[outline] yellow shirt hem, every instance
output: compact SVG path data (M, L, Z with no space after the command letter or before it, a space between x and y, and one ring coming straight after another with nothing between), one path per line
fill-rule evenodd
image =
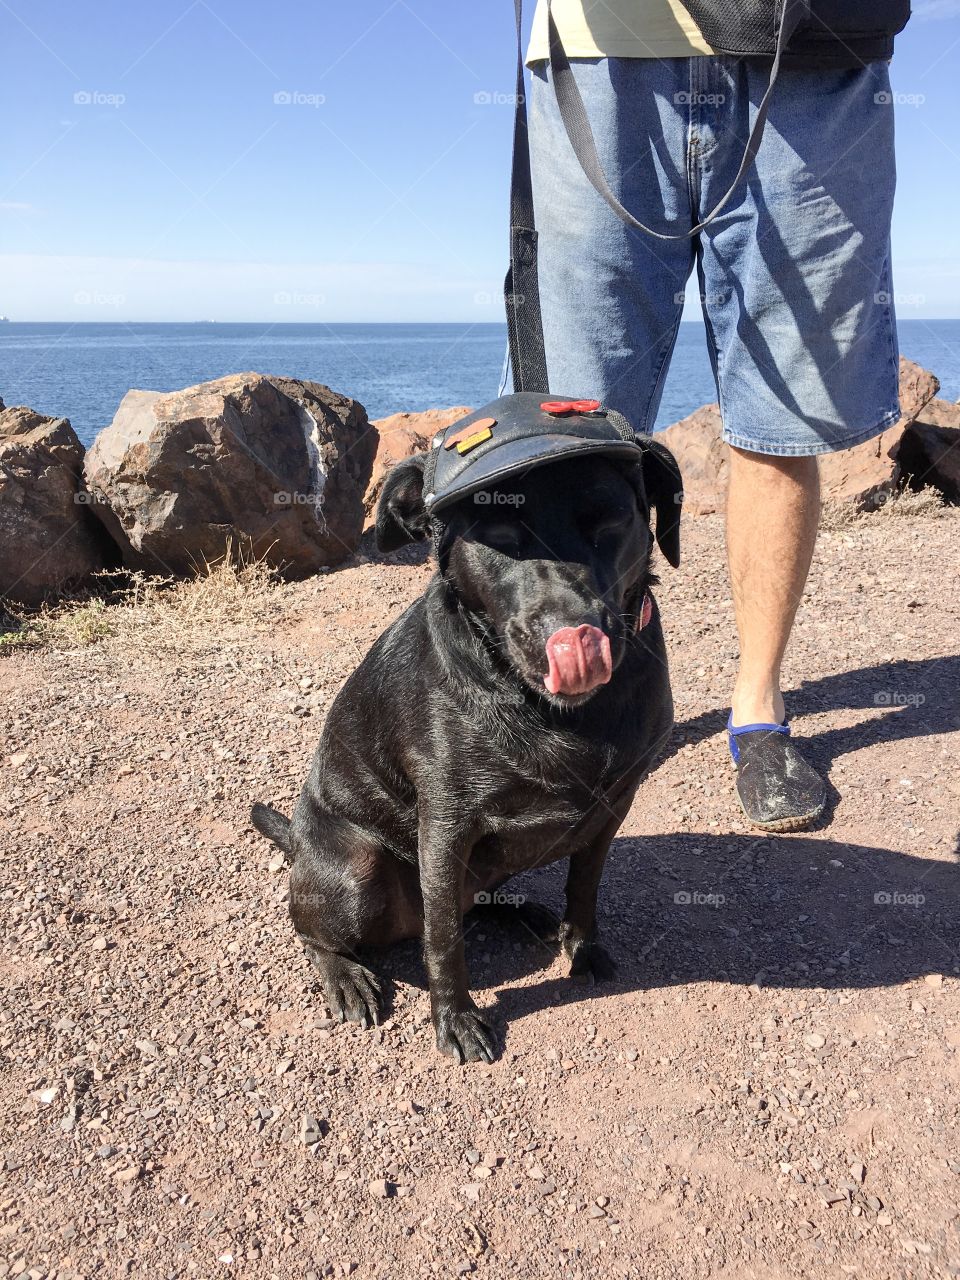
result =
M679 0L553 0L552 10L567 56L577 58L617 57L666 58L712 55L713 51L703 38L699 29ZM545 0L538 0L526 60L528 65L548 58L547 14Z

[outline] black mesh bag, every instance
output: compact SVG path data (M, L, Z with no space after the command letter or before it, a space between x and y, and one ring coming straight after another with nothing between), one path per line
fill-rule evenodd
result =
M804 0L802 14L783 54L783 65L813 68L855 68L874 60L892 57L894 36L904 27L910 15L910 0ZM738 57L772 57L775 52L777 31L782 8L781 0L681 0L706 41L718 53Z

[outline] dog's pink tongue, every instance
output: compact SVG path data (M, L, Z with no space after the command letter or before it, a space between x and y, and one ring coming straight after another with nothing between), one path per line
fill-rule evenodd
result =
M609 681L612 675L611 651L609 638L603 631L591 625L584 624L575 628L569 627L560 629L550 636L545 645L549 668L544 680L545 689L552 695L561 694L572 695L586 693Z

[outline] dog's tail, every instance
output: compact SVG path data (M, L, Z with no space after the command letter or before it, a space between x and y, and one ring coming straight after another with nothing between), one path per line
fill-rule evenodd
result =
M291 835L291 824L290 820L277 811L261 803L256 803L252 806L251 815L251 820L258 831L269 839L282 850L288 862L292 860Z

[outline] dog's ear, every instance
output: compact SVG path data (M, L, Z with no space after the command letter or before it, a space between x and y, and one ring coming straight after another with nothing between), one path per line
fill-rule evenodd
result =
M672 567L677 568L680 562L680 523L683 495L682 477L676 460L668 448L650 437L637 435L637 440L643 451L641 466L643 485L647 501L655 516L655 536L659 548Z
M377 548L382 551L392 551L408 542L421 540L426 536L429 526L423 496L425 454L420 454L403 461L393 467L386 477L378 503L375 526Z

